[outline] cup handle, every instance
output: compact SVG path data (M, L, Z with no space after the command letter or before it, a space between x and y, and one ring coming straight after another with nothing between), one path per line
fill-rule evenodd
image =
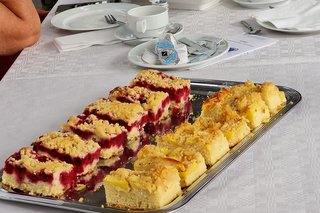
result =
M146 19L142 19L144 20L138 20L136 23L136 31L139 33L145 33L147 26Z

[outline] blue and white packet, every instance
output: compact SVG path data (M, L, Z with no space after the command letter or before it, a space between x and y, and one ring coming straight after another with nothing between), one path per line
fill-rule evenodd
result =
M174 36L170 33L166 33L159 37L159 38L155 45L155 53L158 57L158 59L160 63L165 65L172 64L179 64L188 63L188 54L186 45L177 42L177 41Z

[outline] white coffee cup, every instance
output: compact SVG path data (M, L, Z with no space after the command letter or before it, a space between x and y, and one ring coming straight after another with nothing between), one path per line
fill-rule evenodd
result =
M154 37L158 36L163 33L165 29L169 22L168 11L168 9L164 7L160 6L150 5L146 5L148 6L143 6L137 7L132 9L127 12L127 25L128 27L136 37L140 38L145 37Z

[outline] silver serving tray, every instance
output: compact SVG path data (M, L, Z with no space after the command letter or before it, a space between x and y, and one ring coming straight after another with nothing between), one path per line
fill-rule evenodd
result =
M184 189L183 190L183 194L166 206L158 210L146 211L142 210L138 212L170 212L176 210L184 205L203 188L208 184L233 162L238 157L246 150L293 108L296 104L300 102L302 98L300 93L293 89L286 87L278 86L281 91L284 91L287 99L287 103L285 107L276 114L272 116L269 122L256 128L251 135L244 139L234 147L218 162L210 168L196 181L190 186ZM97 192L88 192L83 195L84 199L82 203L77 200L64 200L45 197L27 195L16 192L10 192L3 188L0 183L0 199L11 201L45 206L81 212L134 212L130 210L106 207L104 188L102 186ZM237 82L213 80L207 80L191 79L191 88L193 112L193 117L190 118L191 120L199 115L202 103L210 94L219 90L223 87L227 87L244 82ZM4 170L0 170L0 182L2 181L1 177ZM129 163L128 167L133 166Z

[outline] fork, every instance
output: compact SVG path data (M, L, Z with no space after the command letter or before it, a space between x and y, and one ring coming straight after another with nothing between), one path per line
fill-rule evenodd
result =
M119 21L112 15L106 15L104 16L108 24L124 24L124 22L120 21Z
M242 24L248 29L249 29L248 35L249 34L257 34L261 32L261 29L257 29L252 26L247 22L243 20L242 19L241 24Z

